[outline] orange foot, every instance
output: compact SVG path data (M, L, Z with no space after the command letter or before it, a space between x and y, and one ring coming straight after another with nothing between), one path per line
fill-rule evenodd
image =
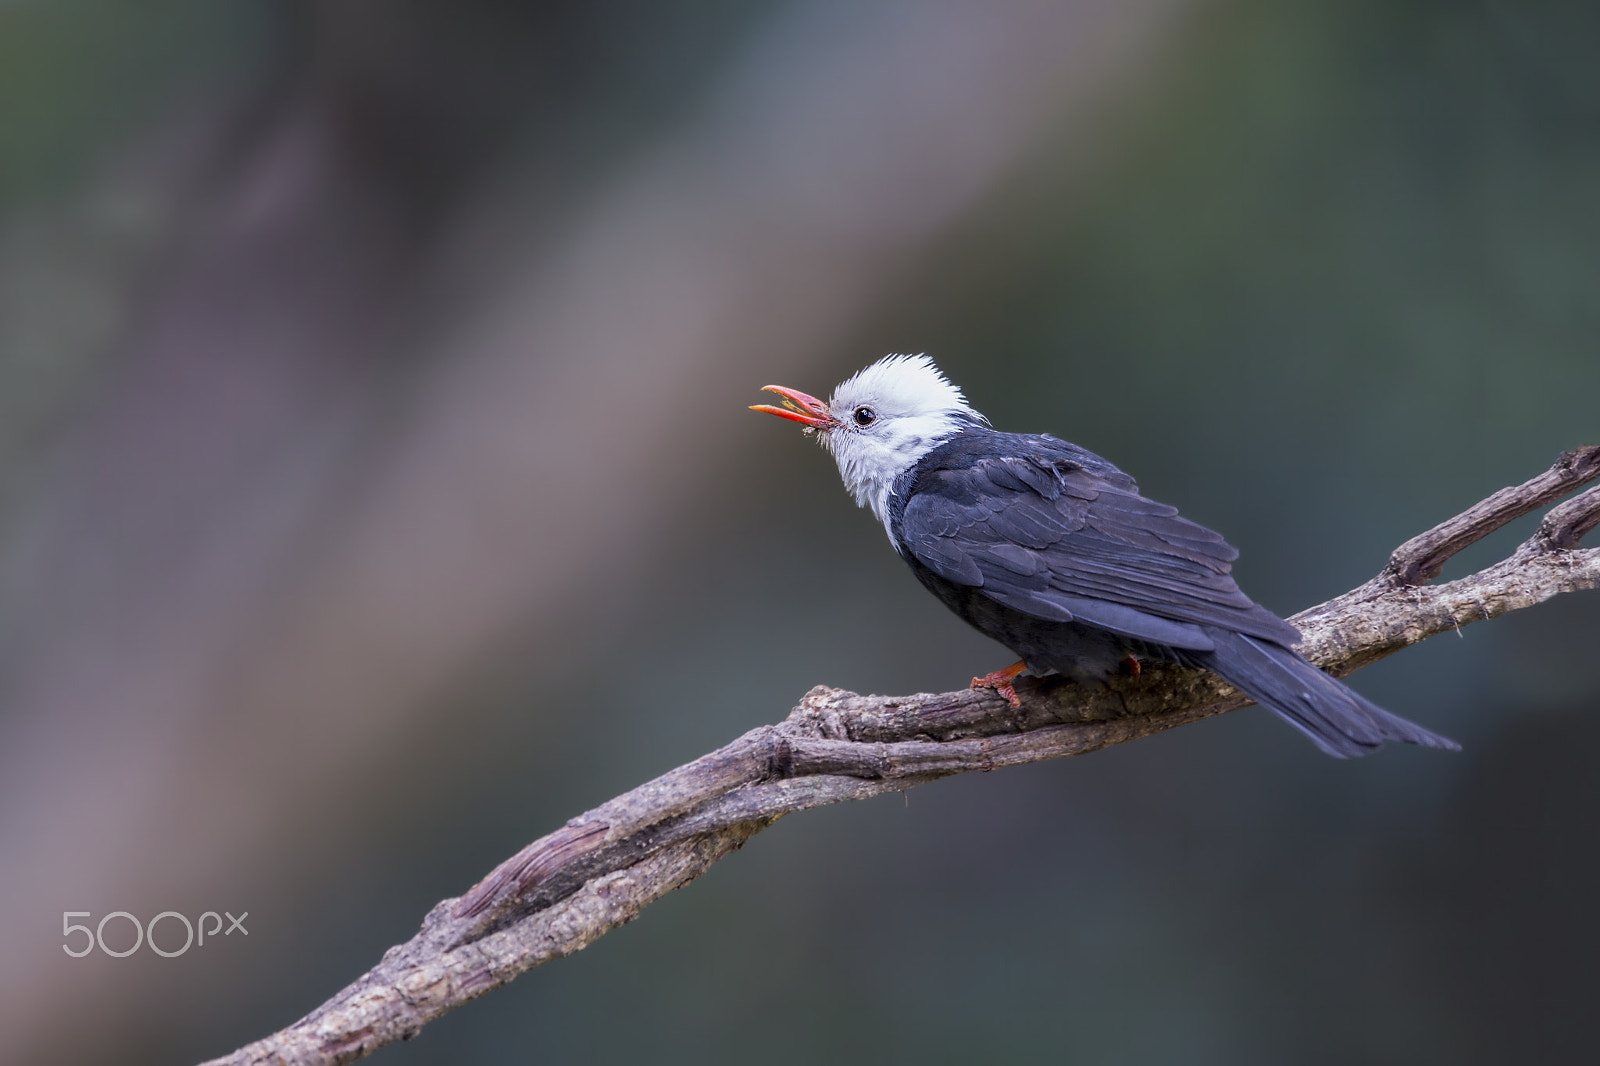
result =
M969 688L991 688L1004 697L1013 708L1020 707L1020 700L1011 683L1013 679L1027 669L1026 662L1019 662L981 677L973 677Z
M1123 672L1131 676L1138 677L1141 673L1141 665L1139 659L1130 652L1122 661Z

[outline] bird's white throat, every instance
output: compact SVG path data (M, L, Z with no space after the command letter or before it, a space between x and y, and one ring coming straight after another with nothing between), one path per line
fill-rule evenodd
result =
M888 531L888 503L895 479L963 427L985 419L968 404L959 388L950 382L926 355L890 355L867 367L838 386L827 404L837 425L818 435L835 459L844 485L859 505L868 507Z

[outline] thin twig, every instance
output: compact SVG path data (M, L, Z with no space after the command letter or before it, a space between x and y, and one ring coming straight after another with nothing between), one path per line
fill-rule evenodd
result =
M1233 710L1249 701L1207 671L1156 665L1100 688L1023 678L1016 688L1023 704L1015 709L990 689L896 697L864 696L819 685L780 724L763 727L573 819L501 864L463 896L436 904L413 939L390 949L373 969L294 1025L211 1063L235 1066L348 1063L418 1032L427 1022L545 962L579 950L674 888L683 886L784 814L900 790L942 777L1087 753ZM1534 536L1505 560L1460 580L1422 588L1450 556L1512 519L1554 500L1600 474L1600 445L1565 453L1548 473L1497 494L1396 550L1384 572L1361 587L1293 617L1305 637L1299 649L1312 661L1339 676L1431 636L1541 602L1563 592L1600 588L1600 549L1574 550L1582 535L1600 523L1600 486L1550 511Z
M1582 537L1600 525L1600 486L1596 486L1551 510L1542 521L1535 537L1535 550L1575 549Z
M1519 517L1567 495L1580 486L1600 476L1600 445L1589 445L1563 453L1547 471L1520 485L1502 489L1464 512L1409 540L1395 550L1379 579L1395 584L1411 586L1423 585L1438 576L1447 560L1467 547Z

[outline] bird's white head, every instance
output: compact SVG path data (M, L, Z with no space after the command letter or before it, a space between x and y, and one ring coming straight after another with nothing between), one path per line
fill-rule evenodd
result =
M888 528L888 501L895 478L960 429L986 420L969 406L960 389L949 381L926 355L889 355L842 382L827 402L779 385L764 388L785 397L784 407L761 405L752 408L803 424L834 457L845 485L859 505L868 506Z

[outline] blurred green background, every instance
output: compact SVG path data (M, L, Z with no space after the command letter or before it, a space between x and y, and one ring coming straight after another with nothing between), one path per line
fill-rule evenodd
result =
M1600 435L1600 6L1574 2L1193 2L769 3L15 2L0 5L0 900L0 1058L20 1062L178 1062L221 1054L301 1016L413 933L426 910L564 819L784 713L815 682L880 693L949 689L1010 659L927 597L800 434L744 411L769 381L817 392L888 351L929 352L999 428L1052 432L1100 452L1241 548L1241 585L1284 614L1360 583L1406 538ZM789 819L627 927L437 1022L378 1061L1279 1063L1583 1061L1596 1040L1600 678L1600 597L1587 592L1429 642L1359 674L1363 693L1464 743L1461 756L1395 748L1353 764L1327 760L1271 716L1249 710L1091 757L964 779ZM64 958L56 913L249 911L248 931L176 957ZM1533 529L1533 515L1453 561L1446 578L1494 561Z

